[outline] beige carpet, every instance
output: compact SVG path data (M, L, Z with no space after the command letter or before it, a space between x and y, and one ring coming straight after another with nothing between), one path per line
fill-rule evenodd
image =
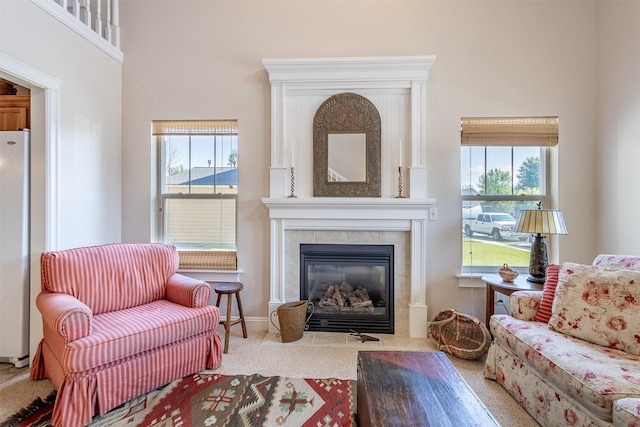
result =
M301 340L291 343L282 343L275 335L262 332L250 332L248 339L242 339L239 326L232 334L228 354L223 355L223 364L216 372L229 375L240 374L260 374L264 376L285 376L301 378L324 378L331 377L349 379L357 379L357 353L361 350L437 351L430 339L416 339L380 334L377 342L363 342L347 334L306 332ZM449 354L449 359L494 416L503 427L534 427L538 425L515 401L503 388L494 381L485 379L482 373L483 361L465 361ZM28 379L28 368L16 369L6 364L0 364L0 422L38 397L45 398L53 389L49 380L32 381Z

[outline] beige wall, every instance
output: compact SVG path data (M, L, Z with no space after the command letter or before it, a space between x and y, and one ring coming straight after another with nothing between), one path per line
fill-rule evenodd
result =
M429 223L428 303L431 316L444 308L456 308L481 317L484 312L484 289L458 288L457 274L460 262L459 120L461 116L559 115L561 142L555 151L558 182L553 199L563 211L570 234L559 238L560 250L551 250L551 258L589 263L598 252L595 233L578 231L596 229L596 175L584 172L596 167L596 4L591 2L541 2L329 1L126 1L122 4L123 50L126 57L123 70L123 181L129 184L123 188L123 240L134 241L151 239L153 229L150 217L153 175L148 126L153 119L194 119L233 118L239 120L239 139L238 262L244 274L247 316L265 316L269 294L269 215L260 198L268 195L268 171L270 155L270 87L262 58L411 55L436 54L428 85L428 195L437 199L438 221Z
M100 50L29 1L2 0L0 4L0 50L5 54L62 82L60 94L59 193L59 244L60 248L119 241L121 234L121 131L122 101L121 94L122 64ZM38 157L44 158L44 141L36 140L33 145ZM45 165L35 164L33 168L42 169ZM35 128L43 123L33 123Z
M598 5L598 157L597 171L598 177L598 250L604 253L640 254L640 161L640 50L637 43L640 38L640 1L604 2Z

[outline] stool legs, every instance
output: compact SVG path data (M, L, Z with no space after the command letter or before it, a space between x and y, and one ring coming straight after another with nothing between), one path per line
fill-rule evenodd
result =
M246 325L243 312L239 290L235 291L220 291L217 297L216 306L220 307L221 298L223 294L227 294L227 303L226 320L222 320L219 322L225 326L225 340L223 352L228 354L228 350L230 335L230 327L236 324L241 323L244 338L248 337ZM240 318L231 322L232 300L233 295L235 295Z
M225 328L225 335L224 354L228 353L228 348L230 336L231 318L232 295L233 294L228 294L227 297L227 303L226 322L224 322Z
M243 337L247 339L247 330L245 321L241 302L240 293L236 293L237 306L238 308L241 326L242 326L243 333Z

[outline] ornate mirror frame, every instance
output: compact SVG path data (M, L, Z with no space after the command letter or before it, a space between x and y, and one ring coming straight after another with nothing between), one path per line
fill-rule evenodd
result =
M318 109L313 120L313 197L381 197L381 123L380 116L375 106L368 99L353 93L341 93L328 98ZM328 135L338 133L366 133L366 180L361 182L330 182L328 171Z

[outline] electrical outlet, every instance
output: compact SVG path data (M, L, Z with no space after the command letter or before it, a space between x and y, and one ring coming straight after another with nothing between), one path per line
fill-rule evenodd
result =
M434 221L437 220L437 208L433 207L431 208L429 208L429 219L430 221Z

